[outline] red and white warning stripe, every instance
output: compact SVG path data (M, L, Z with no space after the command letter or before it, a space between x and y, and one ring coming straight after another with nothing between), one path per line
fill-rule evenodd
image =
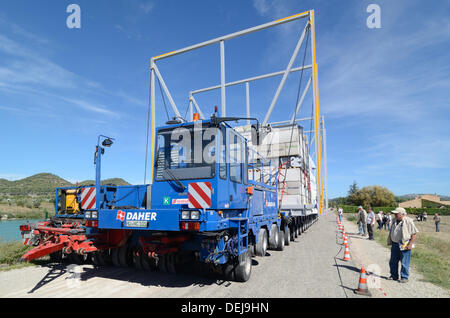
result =
M205 209L211 207L211 200L212 188L210 182L197 182L193 183L190 183L188 189L189 208L198 208Z
M22 232L23 244L26 245L31 245L32 243L32 231L27 231L29 232Z
M82 188L81 191L80 195L81 199L81 209L83 210L87 210L92 209L95 207L96 203L96 188L94 187L89 187L87 188Z

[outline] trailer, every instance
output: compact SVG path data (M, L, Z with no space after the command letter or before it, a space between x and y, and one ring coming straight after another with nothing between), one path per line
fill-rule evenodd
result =
M265 257L268 248L281 251L317 220L321 207L320 164L316 166L310 154L311 145L295 117L301 105L301 101L297 104L294 116L288 124L271 124L267 122L287 75L292 72L306 70L306 65L294 70L290 61L288 70L238 82L244 83L266 77L283 75L283 79L266 117L261 124L256 117L226 117L225 88L227 84L223 75L220 86L189 92L191 114L188 120L182 118L156 64L157 60L215 43L220 43L223 58L224 40L302 18L309 17L293 56L295 58L307 32L314 28L313 10L297 15L169 53L152 59L150 101L152 154L150 184L121 186L101 184L101 167L102 157L115 141L112 137L100 135L97 140L94 158L96 179L94 185L59 188L55 189L55 215L51 219L34 224L25 224L20 226L24 244L35 246L21 258L28 261L48 255L56 262L68 257L77 264L91 260L97 267L109 264L120 267L134 266L138 269L175 273L193 264L200 268L223 274L227 279L245 282L251 277L252 256ZM156 75L175 113L175 117L162 126L154 126L154 85ZM221 88L222 96L222 108L219 114L217 105L209 118L205 118L194 97L197 92ZM320 124L316 129L316 144L320 144L320 128ZM246 120L248 125L232 125ZM312 83L312 74L307 87ZM194 105L198 112L193 112Z

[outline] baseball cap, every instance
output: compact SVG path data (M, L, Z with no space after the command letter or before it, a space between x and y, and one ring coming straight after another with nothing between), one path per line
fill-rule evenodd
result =
M406 214L406 210L404 208L400 207L396 208L395 210L391 211L391 212L395 214L399 213Z

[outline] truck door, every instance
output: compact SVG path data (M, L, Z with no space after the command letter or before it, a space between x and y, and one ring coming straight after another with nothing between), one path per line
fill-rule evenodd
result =
M247 199L246 188L248 181L247 181L246 148L245 139L241 136L231 129L229 129L228 141L229 157L229 166L230 170L229 181L229 189L230 209L247 209Z

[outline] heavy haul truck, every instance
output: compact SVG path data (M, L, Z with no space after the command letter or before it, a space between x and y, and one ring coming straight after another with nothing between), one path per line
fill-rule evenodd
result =
M301 213L286 209L280 210L280 172L296 168L284 168L284 158L268 160L256 152L251 143L227 123L238 118L220 118L214 114L210 119L183 123L175 122L157 129L153 184L123 186L101 185L101 160L106 148L114 142L111 138L100 136L95 150L96 180L95 186L56 188L55 216L49 220L35 224L20 226L25 244L36 246L22 257L27 261L47 255L56 261L67 255L74 261L81 262L89 255L95 265L105 265L109 262L116 266L134 266L139 269L158 269L164 272L174 273L185 264L194 262L208 264L214 271L221 272L230 280L247 281L251 273L251 256L265 256L268 249L282 250L316 219L317 214L306 214L309 209L311 213L315 206L303 206ZM252 126L253 136L258 140L258 129Z
M111 265L123 267L134 266L138 269L175 273L195 263L203 270L207 269L224 274L227 279L245 282L251 277L252 256L265 257L267 249L282 250L317 220L321 205L320 179L321 175L320 164L316 166L310 154L310 146L301 126L297 124L296 116L306 92L313 80L312 75L290 121L282 124L268 124L267 120L289 73L310 68L315 72L318 68L304 65L300 68L291 68L307 32L314 29L314 12L309 11L163 55L152 59L150 100L152 120L152 178L150 184L121 186L101 184L101 161L106 149L113 144L114 138L99 135L95 151L94 161L96 172L95 185L59 188L55 192L55 214L51 219L34 224L25 224L20 226L24 244L35 246L21 258L28 261L48 255L56 262L68 257L75 263L91 261L97 266ZM204 118L193 96L194 92L190 93L191 120L183 120L154 61L159 59L209 45L215 43L221 43L221 85L199 91L221 88L222 108L220 116L216 107L210 118ZM309 17L287 70L227 84L224 80L224 41L232 38L276 25ZM279 75L284 75L263 124L255 118L250 118L248 107L246 118L225 116L225 86L239 84L251 81ZM156 74L177 116L160 127L154 129L154 78ZM320 124L315 126L316 145L320 144ZM248 125L236 126L245 119ZM320 118L317 110L313 119ZM194 115L192 104L198 109Z

